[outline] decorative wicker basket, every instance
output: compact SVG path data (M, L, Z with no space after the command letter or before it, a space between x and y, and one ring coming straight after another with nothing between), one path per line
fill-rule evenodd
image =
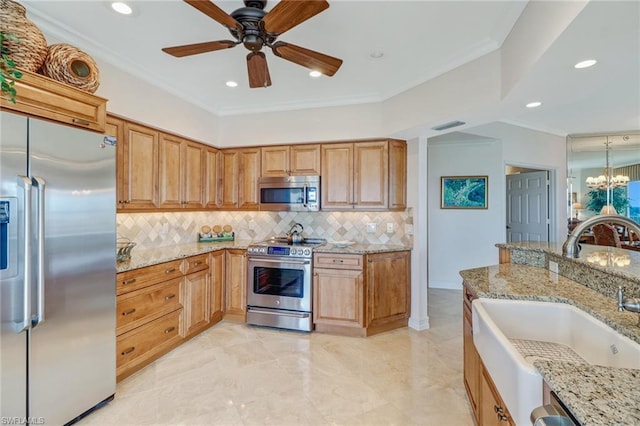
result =
M35 24L26 17L26 9L21 5L11 0L0 0L0 30L7 34L13 34L17 39L16 41L6 40L4 44L9 48L10 53L10 57L15 63L17 68L28 71L35 72L39 69L44 61L47 54L47 43L43 34Z
M40 70L42 74L53 79L73 86L85 91L92 93L96 91L99 85L99 70L94 60L89 55L77 48L68 44L61 43L48 46L48 52Z

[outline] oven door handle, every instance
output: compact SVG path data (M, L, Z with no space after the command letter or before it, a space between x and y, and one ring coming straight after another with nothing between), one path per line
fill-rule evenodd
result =
M311 261L309 260L302 260L304 261L296 260L291 260L287 259L285 260L263 259L250 258L248 262L260 263L264 263L281 264L285 263L303 265L307 265L311 263Z
M294 312L278 310L267 310L257 309L252 307L248 307L248 312L253 312L262 314L282 316L287 316L299 318L308 318L310 315L310 313Z

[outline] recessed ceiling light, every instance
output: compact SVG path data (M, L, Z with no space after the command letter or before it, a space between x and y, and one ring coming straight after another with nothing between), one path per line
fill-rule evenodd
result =
M238 85L238 83L234 81L228 81L224 84L226 84L226 86L231 87L237 87Z
M317 78L321 76L322 74L321 72L314 70L310 72L309 71L309 75L314 78Z
M596 64L597 62L596 60L592 59L588 60L586 60L579 62L574 65L574 68L578 69L582 69L590 67Z
M378 59L383 57L384 56L384 52L380 51L374 51L370 53L370 57L374 59Z
M132 8L130 6L123 2L112 2L111 5L112 9L120 14L129 15L133 12Z
M538 101L534 101L536 102L531 102L527 104L526 105L527 108L534 108L538 107L542 105L542 103Z

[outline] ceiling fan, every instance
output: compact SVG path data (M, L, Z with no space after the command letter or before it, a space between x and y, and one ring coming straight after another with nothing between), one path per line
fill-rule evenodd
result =
M244 0L245 6L228 14L209 0L183 0L188 4L228 28L235 40L222 40L163 48L163 51L176 57L181 57L235 47L242 43L250 52L247 56L247 63L250 88L269 87L271 82L265 54L261 51L264 46L271 48L274 54L284 59L328 76L333 76L344 61L340 59L282 41L276 41L277 37L285 32L328 8L330 4L325 0L281 0L268 12L264 12L267 0Z

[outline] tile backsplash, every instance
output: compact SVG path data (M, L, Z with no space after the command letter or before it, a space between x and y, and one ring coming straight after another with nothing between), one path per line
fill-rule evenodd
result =
M117 227L118 237L125 237L138 244L139 249L193 242L197 241L197 233L202 225L232 225L237 240L250 240L259 241L275 235L284 236L295 222L301 223L304 228L303 236L325 238L330 241L335 240L349 240L362 243L381 244L400 244L412 247L413 239L411 229L413 225L412 209L400 212L268 212L245 211L144 213L122 213L117 215ZM375 232L368 232L367 224L375 223ZM393 228L392 232L387 232L389 226Z

